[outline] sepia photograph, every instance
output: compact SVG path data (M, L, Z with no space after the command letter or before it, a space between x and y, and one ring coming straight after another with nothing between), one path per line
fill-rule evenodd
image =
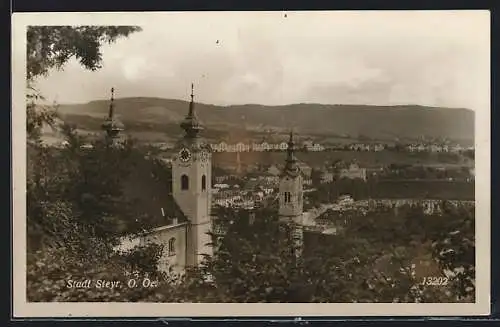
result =
M13 157L13 290L15 316L249 316L282 315L308 316L429 315L474 315L490 313L490 17L488 11L278 11L268 12L37 13L14 14L12 22L13 100L12 123Z

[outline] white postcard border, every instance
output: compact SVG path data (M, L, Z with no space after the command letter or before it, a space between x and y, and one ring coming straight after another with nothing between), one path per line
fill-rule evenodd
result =
M25 106L26 78L26 26L33 25L145 25L151 20L164 19L166 15L185 15L189 13L132 12L120 13L15 13L12 17L12 130L13 221L13 314L14 318L31 317L160 317L277 316L409 316L417 315L428 316L446 316L485 315L490 313L490 124L490 90L478 90L484 94L486 110L476 110L475 168L476 176L475 188L476 196L476 303L466 304L458 303L418 304L350 304L340 303L318 304L314 303L288 304L217 304L143 303L28 303L26 297L26 114ZM447 11L447 13L476 15L478 20L477 28L483 33L490 33L490 11ZM191 12L190 15L213 15L214 19L227 15L251 15L268 18L277 12L213 12L205 13ZM419 12L398 11L386 12L377 11L379 15L413 15ZM328 12L301 12L300 15L324 15ZM355 12L343 12L346 16Z

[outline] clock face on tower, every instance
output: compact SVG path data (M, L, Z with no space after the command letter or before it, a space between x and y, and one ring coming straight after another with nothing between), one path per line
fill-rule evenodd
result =
M191 152L186 148L184 148L180 150L179 155L179 159L183 162L188 162L191 158Z

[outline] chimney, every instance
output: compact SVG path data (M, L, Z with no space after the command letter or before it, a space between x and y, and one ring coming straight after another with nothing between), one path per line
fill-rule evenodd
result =
M173 217L172 219L172 223L173 225L177 225L178 224L178 220L177 217Z

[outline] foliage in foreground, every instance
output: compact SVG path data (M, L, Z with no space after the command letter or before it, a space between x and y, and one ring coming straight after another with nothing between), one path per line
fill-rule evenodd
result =
M215 278L218 292L222 301L237 302L474 302L475 263L474 258L474 211L470 208L447 207L442 216L424 216L421 208L407 208L397 213L382 209L365 216L353 213L338 220L338 226L343 225L342 232L336 235L322 235L306 234L306 242L302 262L297 266L288 244L279 230L276 214L265 209L256 215L254 224L250 226L246 223L245 213L237 213L223 208L219 214L219 220L227 223L227 235L215 241L218 250L208 262L209 271ZM447 285L422 285L426 277L448 278Z

